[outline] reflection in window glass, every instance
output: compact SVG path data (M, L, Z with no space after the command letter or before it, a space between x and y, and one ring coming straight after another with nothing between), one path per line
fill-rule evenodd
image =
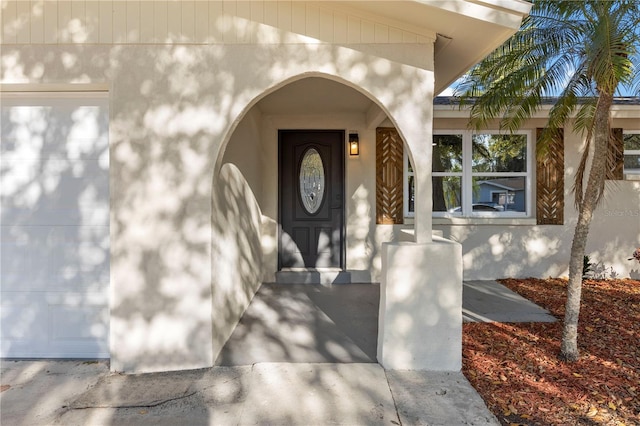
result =
M624 173L629 174L640 174L640 133L635 133L631 134L624 134Z
M640 133L636 134L625 134L624 137L624 149L627 150L640 150Z
M415 180L414 175L410 175L408 178L408 212L410 213L414 213L415 211Z
M523 175L513 177L473 177L472 181L473 189L472 194L473 212L526 212L526 179Z
M461 214L462 198L463 147L463 134L459 134L434 134L433 139L433 165L432 169L433 173L432 181L433 195L433 212L449 212Z
M462 171L462 135L453 135L439 134L433 136L433 172L458 172Z
M510 134L506 135L496 134L478 134L472 136L472 168L473 172L526 172L527 136L522 134Z
M462 199L461 176L435 176L432 178L433 186L433 211L438 212L444 212L461 213Z
M640 171L640 155L625 155L624 158L624 167L625 171L629 171L631 169L639 169Z
M434 217L525 217L531 213L531 192L532 166L526 163L531 161L532 144L530 131L513 134L503 134L487 132L482 134L473 134L472 130L458 130L449 131L435 131L432 141L432 206ZM405 152L404 181L404 191L405 215L410 217L414 215L415 207L414 171Z

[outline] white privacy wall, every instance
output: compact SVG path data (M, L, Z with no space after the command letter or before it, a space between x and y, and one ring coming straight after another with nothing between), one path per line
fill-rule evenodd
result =
M48 93L31 93L18 96L3 94L1 98L0 168L1 272L0 357L109 357L109 188L108 99L106 94Z

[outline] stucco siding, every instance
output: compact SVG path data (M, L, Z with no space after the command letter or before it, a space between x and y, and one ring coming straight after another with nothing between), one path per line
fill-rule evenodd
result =
M214 284L211 289L211 305L212 363L221 351L225 343L232 333L262 282L262 264L263 260L262 231L263 218L253 192L239 169L231 163L225 163L215 179L212 201L212 230L211 270Z
M404 132L408 143L414 147L427 137L430 124L429 104L423 101L433 95L433 72L352 49L327 45L284 44L262 45L222 45L24 45L2 47L2 81L8 88L15 82L34 91L41 85L56 85L80 89L102 83L109 93L111 244L111 365L113 370L141 372L212 366L218 336L212 336L212 298L222 283L220 273L212 267L214 231L219 224L212 220L212 195L214 176L223 164L222 151L238 162L267 218L274 219L274 200L278 200L275 181L262 178L275 170L273 157L237 159L257 144L257 116L250 114L247 123L240 124L260 98L293 80L313 75L339 80L376 100ZM348 252L348 261L363 269L375 247L371 246L355 258ZM388 50L372 44L371 50L394 51L406 57L416 46L389 45ZM312 126L349 129L355 122L347 120L340 122L325 120ZM347 172L353 195L368 177ZM246 271L251 280L235 283L242 288L251 288L254 272ZM273 140L259 150L257 156L275 147ZM373 140L373 130L362 131L363 140ZM374 153L363 145L363 158ZM233 317L224 317L230 326L235 325ZM424 45L424 57L433 49ZM274 234L273 226L262 224ZM163 338L169 330L171 339ZM366 194L374 194L370 186Z
M262 119L260 111L254 108L249 111L242 121L239 122L228 143L222 160L223 164L231 163L237 167L242 173L244 178L248 184L257 200L260 205L264 203L263 199L265 198L263 188L263 177L265 168L273 169L275 164L277 164L277 159L272 158L268 160L276 160L275 162L267 161L264 154L264 144L262 140Z

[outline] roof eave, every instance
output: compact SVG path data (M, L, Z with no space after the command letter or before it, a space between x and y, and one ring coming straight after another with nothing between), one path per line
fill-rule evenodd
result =
M527 16L531 8L531 3L521 0L435 0L377 1L347 0L333 3L335 7L346 7L363 12L365 15L382 17L395 25L402 26L413 31L428 35L431 40L436 33L444 42L440 43L436 40L434 59L435 63L435 94L439 93L514 34L520 28L523 18Z

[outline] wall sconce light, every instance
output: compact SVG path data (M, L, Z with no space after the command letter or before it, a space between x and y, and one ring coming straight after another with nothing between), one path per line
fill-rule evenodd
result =
M349 135L349 154L352 156L358 156L359 154L359 136L357 132L350 132Z

